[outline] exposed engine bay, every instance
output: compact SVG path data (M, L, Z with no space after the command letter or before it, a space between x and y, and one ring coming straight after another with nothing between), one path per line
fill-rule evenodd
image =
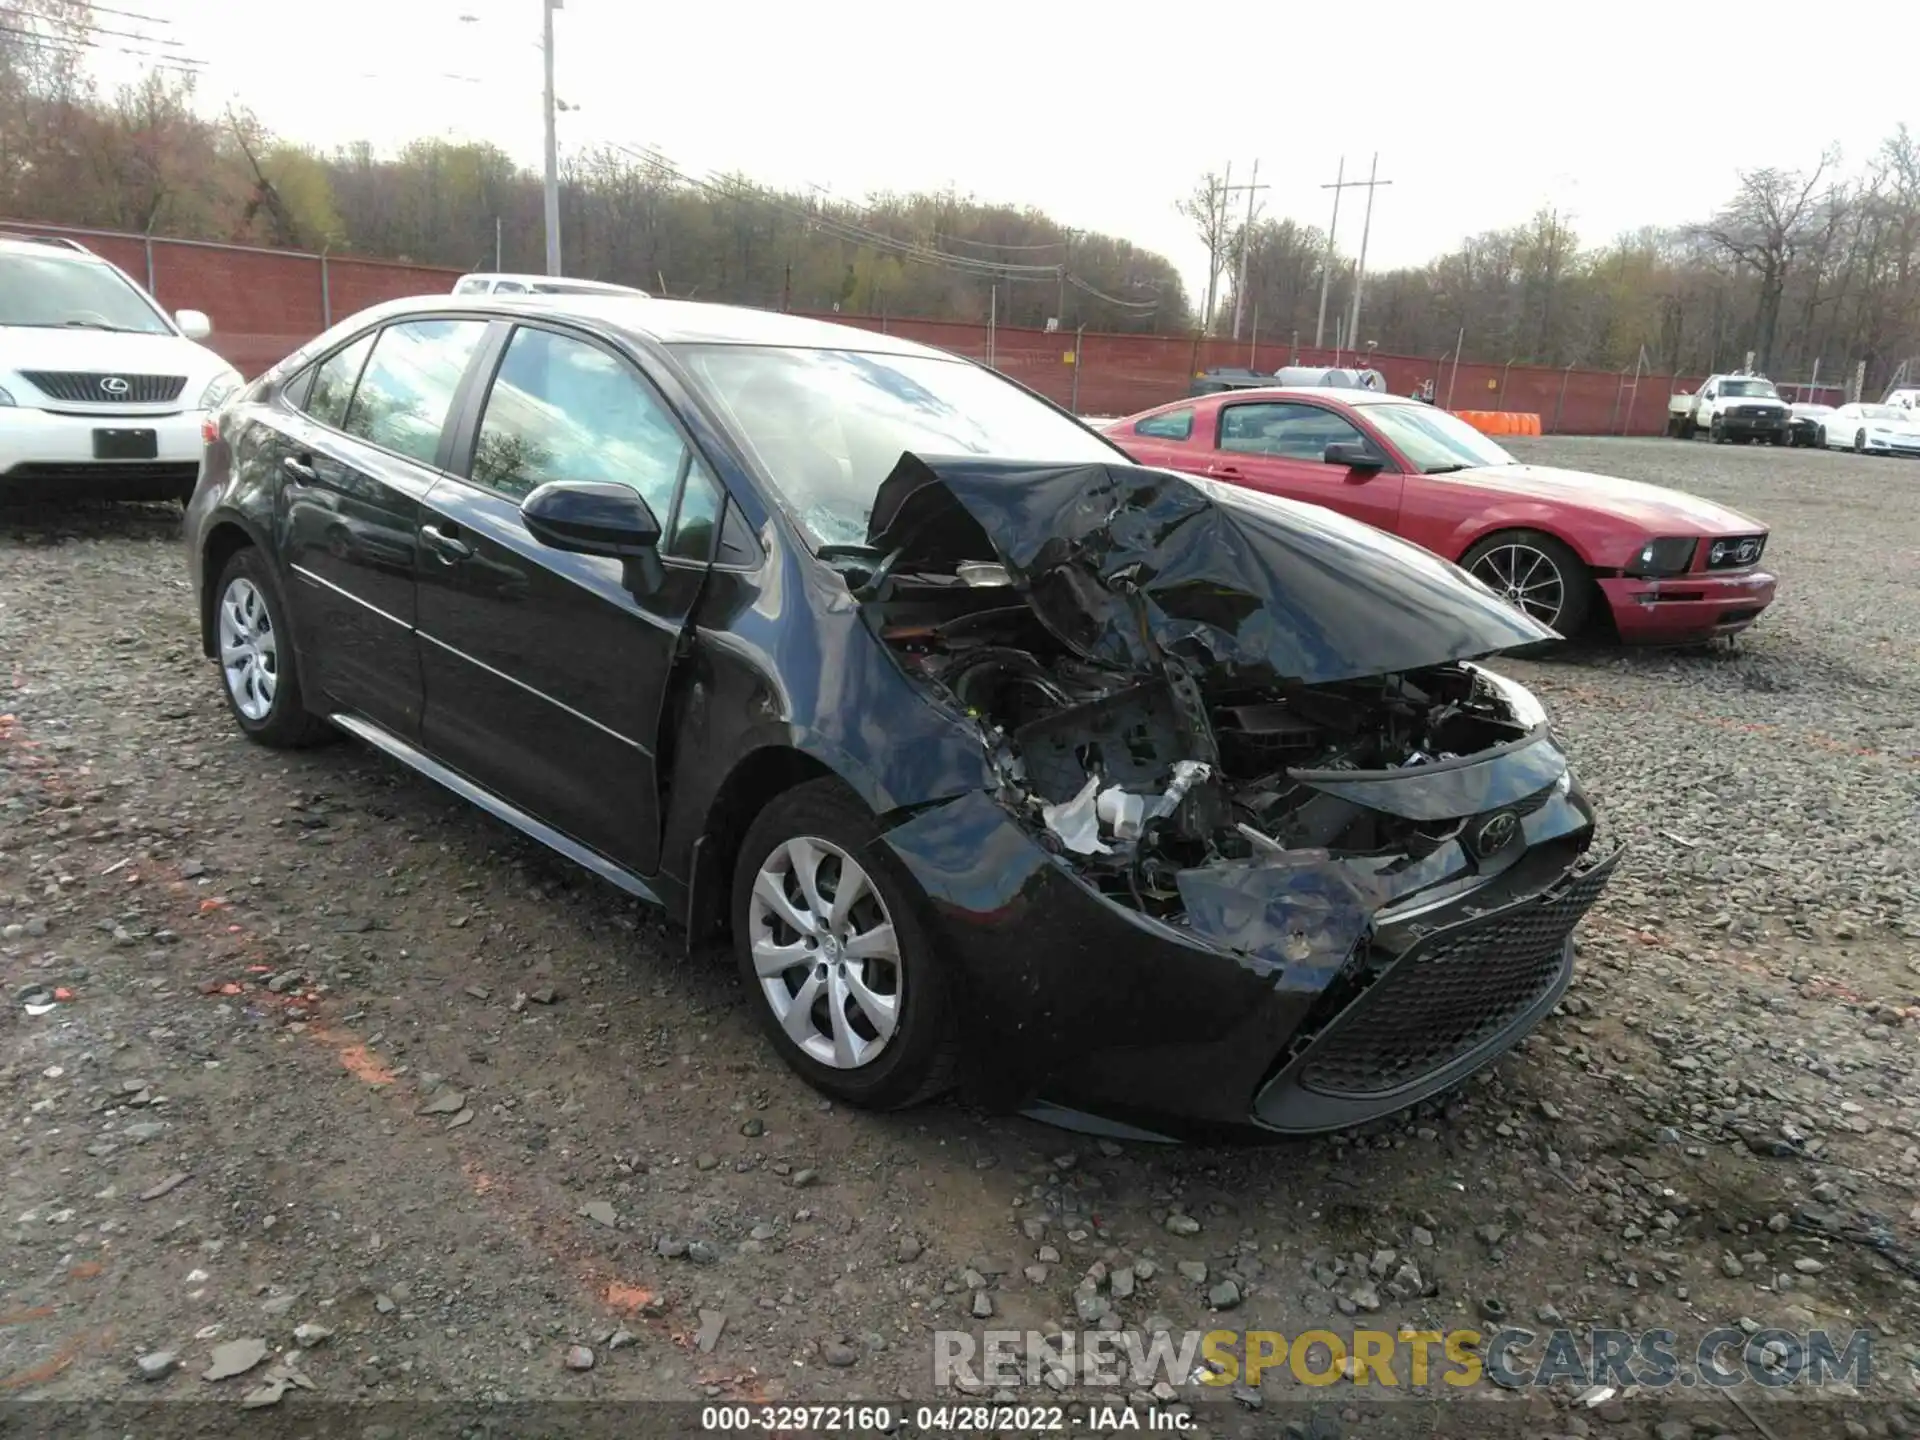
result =
M1312 783L1330 774L1407 770L1481 753L1526 738L1533 727L1492 677L1468 663L1450 663L1366 680L1257 687L1193 675L1180 657L1163 657L1162 673L1144 678L1084 659L1053 636L994 566L974 562L956 574L895 574L875 621L904 666L978 723L1003 781L1000 799L1108 896L1166 920L1183 911L1178 875L1183 871L1288 852L1375 859L1385 879L1397 863L1412 865L1460 833L1464 818L1414 819L1355 803Z

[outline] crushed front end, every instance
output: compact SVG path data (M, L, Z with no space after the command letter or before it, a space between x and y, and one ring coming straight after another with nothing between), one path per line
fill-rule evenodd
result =
M1470 660L1542 634L1443 563L1323 512L1225 496L1156 470L935 466L907 456L876 507L872 559L848 575L877 634L930 698L974 727L1000 783L904 816L885 839L927 891L973 1016L982 1074L1000 1102L1083 1123L1095 1115L1146 1136L1214 1129L1296 1133L1348 1126L1400 1108L1450 1085L1508 1049L1555 1003L1571 976L1573 932L1615 863L1590 857L1595 818L1530 694Z

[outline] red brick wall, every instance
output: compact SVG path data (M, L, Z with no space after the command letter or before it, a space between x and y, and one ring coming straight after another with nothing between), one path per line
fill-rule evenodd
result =
M332 323L379 301L410 295L448 293L460 273L450 269L190 242L0 221L0 230L70 233L153 289L165 307L203 309L215 324L211 345L245 374L255 374ZM1081 413L1118 417L1186 396L1195 372L1218 366L1248 366L1269 372L1289 363L1332 365L1333 353L1190 337L1087 334L1077 365L1068 363L1075 336L1001 327L993 335L992 358L997 368L1064 405L1076 400ZM1640 376L1607 372L1442 361L1436 358L1375 354L1372 362L1398 394L1431 377L1438 404L1471 410L1536 412L1546 430L1582 434L1658 434L1664 427L1669 396L1678 383L1696 390L1701 377ZM819 318L896 334L983 361L989 356L987 326L982 323L833 314Z

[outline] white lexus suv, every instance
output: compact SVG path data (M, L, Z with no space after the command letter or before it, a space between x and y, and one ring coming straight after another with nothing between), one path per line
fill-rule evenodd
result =
M206 314L190 309L170 317L147 292L117 267L73 240L0 234L0 499L185 500L194 489L203 447L202 420L242 383L237 370L199 342L212 331Z

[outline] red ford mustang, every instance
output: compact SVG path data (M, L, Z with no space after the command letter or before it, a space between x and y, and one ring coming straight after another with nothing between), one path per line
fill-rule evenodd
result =
M1104 431L1138 461L1325 506L1411 541L1459 564L1508 600L1565 636L1577 633L1591 620L1596 599L1606 606L1623 640L1676 643L1735 633L1751 624L1774 598L1776 579L1759 568L1768 528L1712 502L1649 484L1521 463L1453 414L1413 400L1368 391L1277 388L1235 391L1185 400L1107 424Z

